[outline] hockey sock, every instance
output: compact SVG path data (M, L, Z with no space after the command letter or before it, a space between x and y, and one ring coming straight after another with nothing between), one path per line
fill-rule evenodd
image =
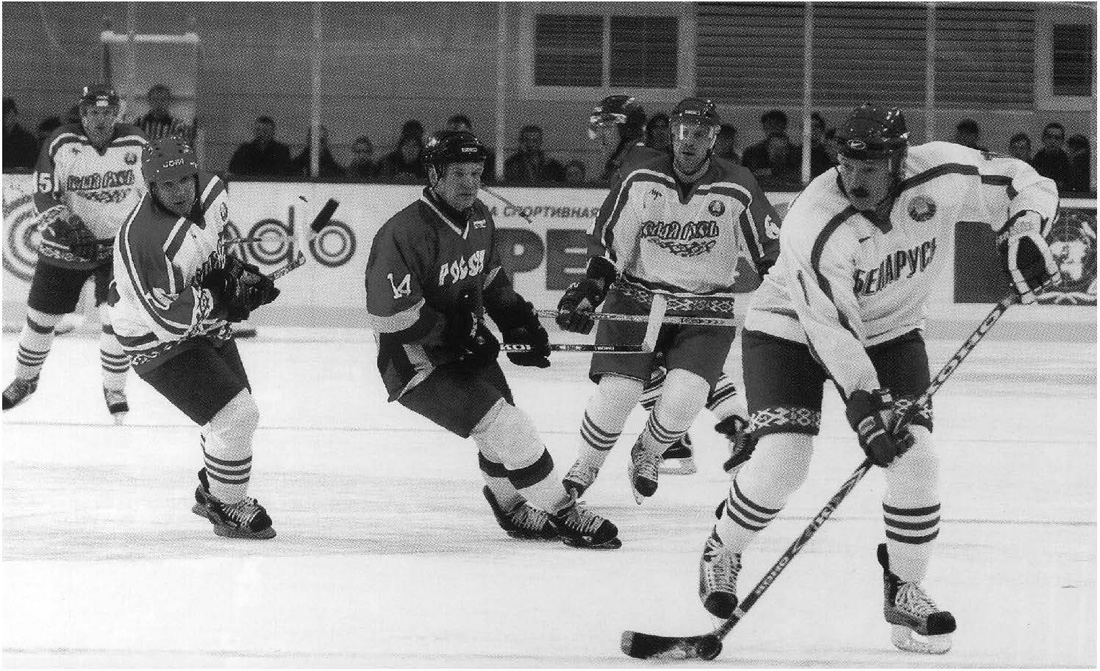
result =
M603 375L596 391L589 401L580 428L580 447L578 451L578 459L584 463L598 468L603 464L608 454L619 438L629 414L637 404L642 391L642 383L636 380L613 375Z
M706 406L715 416L719 422L731 416L737 415L743 418L748 418L747 407L743 395L739 393L732 377L723 372L708 396Z
M925 577L940 524L940 504L938 488L939 465L930 432L924 426L911 426L910 430L915 439L914 446L885 469L886 492L883 498L883 510L890 567L890 571L905 582L919 582Z
M812 437L805 434L781 433L762 436L752 457L743 465L732 482L727 499L720 508L721 515L714 528L725 546L740 554L758 532L764 529L784 507L790 495L803 484L808 473L812 449Z
M470 434L483 454L495 454L504 468L507 479L515 490L534 506L552 512L557 510L569 500L554 467L553 458L543 444L530 418L520 409L500 399L478 423ZM505 502L498 500L503 507Z
M709 391L709 384L701 377L694 373L680 369L674 369L667 372L661 396L654 409L650 414L645 428L641 436L642 444L647 452L659 454L663 453L667 447L688 431L705 402Z
M507 468L495 456L491 457L479 449L479 465L483 478L497 502L504 511L511 511L518 505L522 503L524 499L509 480Z
M644 410L648 411L652 411L661 395L662 387L666 377L666 369L662 366L655 366L649 380L645 383L640 401Z
M109 322L102 325L102 331L100 339L100 347L103 388L112 390L121 391L125 388L127 374L130 366L128 357L124 352Z
M222 502L232 504L241 500L247 495L252 459L252 439L258 424L258 409L250 393L243 389L203 427L201 439L205 465L210 484L210 492Z
M47 314L29 307L25 323L21 332L16 360L16 376L23 379L32 379L38 377L50 351L54 337L54 328L64 315Z

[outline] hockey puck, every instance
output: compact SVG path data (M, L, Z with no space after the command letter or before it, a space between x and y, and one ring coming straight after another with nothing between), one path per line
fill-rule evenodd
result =
M708 661L713 660L722 652L722 645L721 641L718 637L711 635L707 635L697 642L695 647L695 651L698 657Z

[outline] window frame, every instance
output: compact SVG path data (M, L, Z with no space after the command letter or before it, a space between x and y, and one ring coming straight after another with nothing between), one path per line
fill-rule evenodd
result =
M518 25L518 68L517 97L523 100L583 101L587 103L615 93L627 93L651 103L674 103L691 94L695 88L695 41L696 21L694 3L578 3L534 2L521 4ZM602 17L603 33L602 43L603 59L600 86L540 86L534 84L535 56L535 20L539 14L578 14ZM676 18L678 50L675 88L614 87L610 85L611 16L652 16Z
M1095 110L1097 103L1096 80L1096 13L1085 8L1047 4L1043 3L1036 7L1035 71L1034 76L1035 98L1035 109L1042 111L1082 111ZM1094 57L1093 64L1092 91L1091 95L1071 96L1053 94L1053 32L1055 24L1062 25L1068 24L1089 25L1093 32Z

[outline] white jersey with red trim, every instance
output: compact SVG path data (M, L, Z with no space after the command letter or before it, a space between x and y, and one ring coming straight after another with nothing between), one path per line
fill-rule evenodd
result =
M590 232L590 256L604 256L629 279L636 280L648 287L674 293L711 296L732 294L742 249L746 250L761 274L765 274L778 254L779 218L752 174L741 166L713 158L705 175L685 191L674 176L671 156L664 155L633 169L608 196Z
M856 389L872 390L881 387L865 349L923 327L927 301L936 280L948 264L957 222L979 221L998 232L1012 215L1028 209L1039 213L1045 222L1053 220L1059 198L1054 184L1022 161L945 142L933 142L910 148L904 162L902 179L887 222L876 223L852 207L841 189L838 172L834 168L817 177L796 199L783 221L778 262L755 293L743 327L808 345L846 396Z
M224 255L219 246L219 240L229 220L228 192L225 184L218 176L202 174L198 180L199 188L197 202L189 216L181 217L161 208L148 193L120 230L114 249L114 277L108 299L111 322L117 337L136 368L148 364L189 337L216 332L221 337L228 337L225 320L209 318L214 306L210 291L198 286L202 276L212 268L224 266Z

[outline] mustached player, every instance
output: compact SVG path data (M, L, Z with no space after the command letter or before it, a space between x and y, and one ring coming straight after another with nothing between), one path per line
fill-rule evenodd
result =
M733 290L742 248L747 249L760 274L765 274L778 253L778 217L754 178L747 170L711 156L720 122L714 103L698 97L680 101L670 118L674 154L659 157L631 171L608 196L594 224L585 279L570 286L559 301L557 322L562 328L583 334L592 331L594 309L606 300L606 312L634 315L648 314L655 291L668 296L669 315L727 317L733 316ZM599 386L587 405L581 426L578 459L566 475L565 485L579 494L590 488L652 375L660 357L667 372L645 428L631 451L630 482L639 503L656 492L661 455L684 435L714 390L736 332L732 327L665 325L660 329L654 354L594 354L589 375ZM645 323L600 320L596 335L596 344L638 344L644 339Z
M35 170L34 203L40 215L38 224L41 235L38 258L31 283L26 320L20 336L15 379L1 394L4 412L24 402L37 390L39 375L51 350L57 324L77 307L85 281L94 277L94 294L101 320L100 353L104 401L115 422L121 424L129 409L125 388L129 362L115 338L105 302L112 273L112 247L116 232L146 192L139 161L147 140L138 128L118 123L121 105L117 92L105 85L89 85L82 90L79 102L80 123L59 126L43 145Z
M998 233L999 247L1014 290L1026 304L1058 272L1042 232L1055 215L1058 199L1055 185L1024 162L940 141L911 147L902 111L868 103L854 110L837 132L840 147L839 166L818 176L798 197L783 222L779 260L752 298L743 333L743 361L752 432L758 439L754 454L736 474L700 561L699 594L705 608L716 617L729 618L738 604L736 585L743 550L777 515L806 478L820 423L824 382L832 380L846 406L846 415L866 456L883 469L886 486L882 502L885 542L877 546L877 559L883 570L886 620L893 626L893 643L901 649L930 653L947 652L956 623L951 613L937 606L922 586L940 527L939 466L932 438L932 407L921 407L909 427L897 427L897 420L931 384L923 332L924 310L936 278L948 266L957 221L985 221Z
M487 150L476 136L466 131L440 131L429 138L424 156L430 180L421 197L388 220L375 236L365 272L369 322L378 343L378 367L390 398L462 438L472 438L478 449L480 468L486 484L482 491L501 528L511 537L530 539L560 539L570 547L613 549L621 546L615 525L590 511L562 487L552 459L530 418L516 406L498 359L499 342L486 323L486 314L499 327L505 342L532 346L529 352L508 354L513 364L543 368L550 366L548 337L533 307L514 290L501 265L498 237L492 215L478 197Z
M594 108L589 118L588 127L589 138L599 143L604 151L606 165L601 179L610 183L612 193L620 186L624 177L638 167L650 161L664 157L668 153L645 146L643 129L646 117L643 107L631 96L619 94L605 97ZM752 451L752 441L747 432L747 408L731 377L722 372L705 405L719 419L714 429L727 438L731 456L726 462L724 468L730 471L750 456ZM694 448L690 433L685 433L666 449L659 467L660 472L671 474L692 474L697 470L694 458ZM667 370L661 357L643 390L640 403L646 412L651 412L660 396Z
M218 242L229 220L229 196L225 184L216 176L200 172L193 150L182 140L167 136L147 146L141 163L150 190L120 230L114 250L115 277L109 299L111 317L119 340L129 356L136 374L201 427L200 442L204 458L192 512L209 520L218 536L268 540L276 535L267 511L248 494L252 457L252 441L260 416L229 322L245 320L251 311L274 300L280 292L255 266L223 253Z

